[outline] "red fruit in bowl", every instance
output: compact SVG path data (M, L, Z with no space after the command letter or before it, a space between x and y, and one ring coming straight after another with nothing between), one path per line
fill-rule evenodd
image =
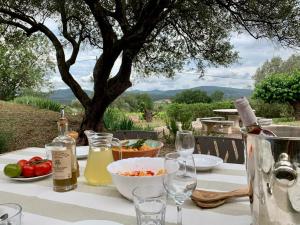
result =
M24 166L24 165L28 164L28 161L24 159L20 160L16 163L21 167L22 170Z
M29 163L41 161L44 159L39 156L35 156L33 157L28 161Z
M43 162L35 165L35 171L34 169L35 173L34 171L35 176L40 176L45 175L50 173L52 168L51 168L50 164L46 162Z
M27 164L23 166L22 171L22 175L25 177L33 177L35 174L35 170L34 166L35 167L34 165Z

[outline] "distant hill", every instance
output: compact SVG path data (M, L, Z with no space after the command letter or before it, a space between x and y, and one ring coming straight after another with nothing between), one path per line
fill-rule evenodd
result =
M249 96L253 93L251 89L241 89L224 87L214 86L202 86L198 87L192 88L192 90L199 90L206 91L210 96L214 91L218 90L223 92L224 94L224 98L231 99L237 98L243 96ZM175 96L176 94L188 89L178 89L176 90L171 90L163 91L159 90L145 91L136 90L130 91L125 92L128 93L137 93L141 94L142 93L146 93L150 95L153 99L154 100L158 100L171 98ZM70 89L58 89L60 90L55 90L50 94L49 98L56 101L66 104L70 103L71 101L75 99L75 97L73 93L72 93ZM93 92L91 91L86 90L87 94L91 96Z
M248 97L252 94L252 90L250 89L241 89L224 87L214 86L202 86L198 87L192 88L192 90L199 90L207 92L208 95L211 95L214 91L218 90L223 92L224 94L224 98L229 99L233 99L244 96ZM174 97L176 94L188 89L179 89L175 90L159 91L161 90L144 91L136 90L128 92L129 93L148 93L154 100L158 100L170 98Z
M72 100L76 99L76 98L73 93L70 89L57 89L59 90L55 90L49 94L49 98L53 100L64 104L68 104L71 103ZM93 93L94 92L87 90L85 90L85 91L90 97Z

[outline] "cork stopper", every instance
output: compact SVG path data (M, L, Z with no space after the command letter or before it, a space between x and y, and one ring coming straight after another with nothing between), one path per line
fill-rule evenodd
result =
M256 116L253 111L253 110L250 105L246 97L242 97L235 100L234 104L236 108L237 109L243 123L245 127L257 124L257 120Z
M68 120L65 116L64 108L62 108L60 112L60 117L57 123L58 124L58 128L60 133L63 133L68 130Z

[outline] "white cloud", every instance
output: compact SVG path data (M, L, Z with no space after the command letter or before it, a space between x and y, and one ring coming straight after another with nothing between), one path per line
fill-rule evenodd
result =
M246 88L253 87L253 81L251 78L254 74L257 68L262 65L265 61L270 59L275 56L279 56L286 60L291 54L298 53L295 49L284 48L268 40L256 40L248 35L246 34L234 34L232 38L232 43L235 47L235 50L239 52L240 60L229 67L207 68L203 78L199 78L199 74L195 70L188 67L184 72L179 73L172 79L154 76L155 77L142 78L139 76L134 76L133 81L133 86L131 90L135 89L144 90L152 90L157 89L161 90L182 89L200 86L219 86L241 88ZM99 57L100 50L87 48L79 54L77 63L71 67L71 71L75 78L83 87L83 88L92 90L92 84L90 79L96 59L96 57ZM59 74L54 74L52 78L55 88L69 88L61 81ZM120 57L113 68L113 75L117 72L121 62ZM67 56L71 53L68 50Z

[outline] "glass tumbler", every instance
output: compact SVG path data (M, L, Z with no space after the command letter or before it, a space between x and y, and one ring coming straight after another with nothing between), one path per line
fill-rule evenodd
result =
M177 131L176 136L175 143L175 147L177 152L180 152L181 155L188 155L193 154L195 146L195 139L193 135L192 131L184 130L180 131Z
M135 188L132 193L136 212L137 220L137 225L165 225L165 218L166 202L167 196L163 186L155 186L149 185L151 186L140 186Z
M5 204L0 204L0 225L21 225L22 208L19 204L13 203L3 203Z

